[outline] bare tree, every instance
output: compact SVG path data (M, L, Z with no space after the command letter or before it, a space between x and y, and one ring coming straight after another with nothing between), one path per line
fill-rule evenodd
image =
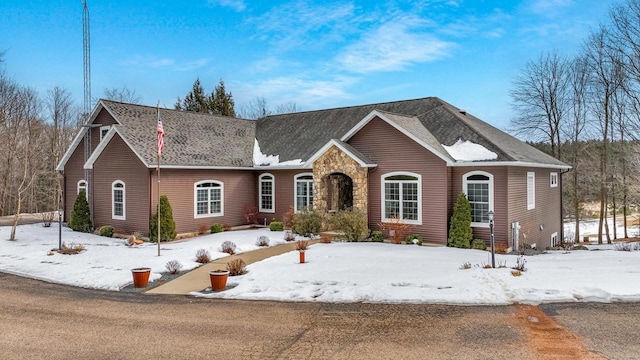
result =
M591 109L597 120L597 125L602 141L600 157L600 218L598 234L598 242L602 244L603 226L607 238L607 242L611 243L611 238L607 218L608 190L609 172L608 174L610 126L612 127L614 94L621 89L624 77L624 70L619 52L612 50L608 45L609 37L606 29L602 26L599 31L591 34L586 43L585 48L591 73L590 91Z
M569 79L569 70L570 62L564 57L554 51L541 56L535 61L528 62L524 69L516 78L510 92L513 102L512 106L518 115L511 121L511 126L516 133L537 136L538 140L549 141L551 145L551 152L554 157L560 158L562 140L560 128L565 120L568 105Z
M138 104L142 101L142 97L136 93L136 91L128 88L125 84L122 88L110 88L112 89L106 88L104 90L104 95L103 95L105 99L120 102L127 103Z
M277 105L275 111L271 110L268 104L266 99L263 97L256 97L248 103L241 107L239 114L240 117L246 119L259 119L263 118L267 116L279 114L294 113L299 111L297 106L295 102L284 103Z
M569 117L567 123L562 128L565 137L569 139L569 154L568 159L571 166L570 197L572 205L572 209L575 219L575 226L574 233L576 242L580 242L580 225L581 205L583 201L581 194L581 187L580 180L583 175L580 159L586 143L582 141L586 131L587 125L588 110L587 101L587 88L589 81L589 72L587 61L584 57L580 56L572 60L569 70L569 96L570 100L569 107Z

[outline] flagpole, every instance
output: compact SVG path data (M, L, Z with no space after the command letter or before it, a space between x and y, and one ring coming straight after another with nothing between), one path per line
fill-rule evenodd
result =
M160 256L160 236L161 230L160 226L161 222L160 215L161 217L160 206L160 198L161 194L160 187L160 149L158 149L157 156L157 179L158 197L157 212L158 216L157 217L158 221L157 228L157 240L158 252L158 256ZM157 107L157 119L159 119L159 102L158 100Z

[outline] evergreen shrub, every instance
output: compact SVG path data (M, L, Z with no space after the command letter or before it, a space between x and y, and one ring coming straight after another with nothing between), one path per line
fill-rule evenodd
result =
M471 226L471 222L472 218L471 213L471 206L465 194L460 192L456 201L450 223L448 246L459 248L470 248L470 243L473 237Z
M86 198L86 194L84 190L81 190L76 199L74 203L73 209L70 215L70 219L68 223L69 228L75 231L83 232L88 233L92 232L93 228L90 212L89 205Z
M167 196L163 194L160 198L160 241L170 241L176 238L175 224L172 213L172 209ZM158 233L158 213L156 212L151 219L150 224L150 231L149 235L150 241L154 242L157 241Z
M283 231L284 229L284 223L279 221L272 221L269 225L270 230L273 231Z

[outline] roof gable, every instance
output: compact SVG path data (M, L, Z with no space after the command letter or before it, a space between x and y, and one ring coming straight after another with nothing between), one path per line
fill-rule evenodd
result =
M313 155L309 159L304 166L308 168L312 166L314 162L330 149L330 148L334 146L336 147L355 161L362 167L376 167L377 165L370 160L364 155L350 145L340 140L332 139Z

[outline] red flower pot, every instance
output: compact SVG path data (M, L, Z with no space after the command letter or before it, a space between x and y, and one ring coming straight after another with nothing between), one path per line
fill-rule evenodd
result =
M303 250L299 250L299 260L301 264L304 263L305 263L305 251Z
M150 274L151 270L150 268L136 268L131 270L132 271L134 287L138 288L142 288L147 287Z
M227 281L229 274L229 270L215 270L209 272L212 291L220 291L225 290Z

